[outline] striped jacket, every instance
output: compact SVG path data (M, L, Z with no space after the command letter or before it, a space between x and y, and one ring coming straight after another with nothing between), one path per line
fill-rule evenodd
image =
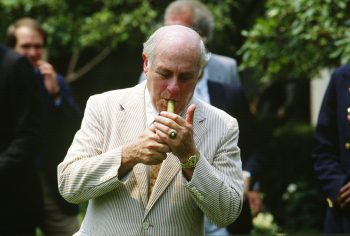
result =
M240 151L237 146L238 134L238 125L236 120L222 111L193 98L190 103L196 103L196 109L193 123L194 137L200 156L191 181L187 181L182 174L180 162L171 152L163 163L152 193L148 200L149 165L137 164L129 174L122 179L118 179L118 171L121 161L122 146L138 137L146 128L145 102L144 93L146 83L144 82L132 88L112 91L89 98L81 128L76 134L64 160L58 167L59 191L68 202L77 203L89 201L88 208L80 230L76 235L203 235L203 214L207 215L214 223L220 226L225 226L233 222L239 215L242 203L243 187Z

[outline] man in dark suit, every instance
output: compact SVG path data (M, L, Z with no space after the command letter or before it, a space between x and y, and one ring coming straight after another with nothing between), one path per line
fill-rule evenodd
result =
M36 226L41 216L41 195L39 178L35 166L35 158L38 154L41 138L42 103L40 101L38 84L35 78L33 69L27 59L0 45L0 105L1 109L0 122L0 187L1 191L0 198L0 235L34 235Z
M27 57L35 68L36 76L39 82L41 95L44 101L45 128L44 147L43 152L38 157L39 170L43 189L44 209L44 217L40 229L47 235L71 235L78 230L79 226L77 217L78 211L78 205L70 204L62 198L58 191L57 170L57 166L63 159L73 138L75 132L79 127L81 121L82 115L80 110L76 103L69 87L64 80L63 76L57 73L52 65L48 62L44 60L44 48L46 40L45 33L40 24L32 18L22 18L9 27L7 35L8 46L14 48L18 53Z
M350 140L350 65L346 65L336 69L333 73L324 97L319 116L315 134L315 145L312 156L314 163L314 170L317 177L326 196L326 201L328 205L326 212L324 229L325 233L332 234L337 234L350 233Z

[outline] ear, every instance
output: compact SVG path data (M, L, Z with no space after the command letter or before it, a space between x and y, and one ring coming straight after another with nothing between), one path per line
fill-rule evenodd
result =
M147 75L148 69L148 60L147 56L143 53L142 52L143 66L143 70L146 75Z

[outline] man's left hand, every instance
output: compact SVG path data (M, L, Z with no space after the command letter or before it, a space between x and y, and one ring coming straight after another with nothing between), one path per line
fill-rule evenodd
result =
M164 111L161 112L160 115L155 118L154 126L156 127L156 134L162 139L164 143L168 144L170 148L172 153L177 156L182 163L186 162L189 157L197 153L197 151L193 137L193 119L195 108L196 108L194 104L191 104L187 110L186 119L176 114ZM177 133L175 138L170 138L168 134L173 129Z

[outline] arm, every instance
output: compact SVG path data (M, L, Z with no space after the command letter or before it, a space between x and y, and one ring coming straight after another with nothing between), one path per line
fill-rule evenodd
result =
M166 154L169 150L167 146L158 142L158 138L154 133L152 127L146 130L137 138L130 143L124 143L117 147L104 152L103 147L109 141L106 132L111 127L105 127L106 123L102 114L103 105L94 96L88 101L81 128L76 135L64 161L58 167L58 178L60 194L68 201L74 203L78 203L101 196L124 185L129 178L122 179L136 164L143 163L148 165L160 163L166 158Z
M193 174L192 180L185 185L190 191L195 201L209 219L215 224L221 227L226 226L233 222L239 215L242 207L243 199L243 185L240 155L240 151L237 146L238 132L238 126L235 120L223 134L220 143L211 164L208 160L205 153L200 153L201 156Z
M63 162L59 164L57 169L59 190L62 196L68 201L72 203L80 203L105 194L113 189L120 187L122 184L117 177L117 172L121 162L121 156L122 148L118 147L102 154L104 128L99 105L94 96L93 97L88 100L84 116L80 130L76 134L72 144Z
M224 130L220 136L221 141L217 144L217 139L213 141L211 149L215 147L216 152L214 153L213 162L209 163L210 158L205 155L213 155L210 153L204 153L199 150L200 158L195 168L191 169L183 170L186 188L189 190L194 200L198 206L214 223L220 226L225 226L233 222L238 216L241 210L242 202L242 192L243 186L241 165L239 148L237 147L238 133L238 126L235 119L230 118L229 126L221 125L215 127L219 130ZM199 151L194 143L193 136L191 115L192 104L187 111L187 115L186 120L175 114L163 112L155 119L155 126L161 139L170 146L171 151L177 156L182 163L186 161L188 157ZM167 135L169 127L177 131L177 135L175 139L169 139Z

